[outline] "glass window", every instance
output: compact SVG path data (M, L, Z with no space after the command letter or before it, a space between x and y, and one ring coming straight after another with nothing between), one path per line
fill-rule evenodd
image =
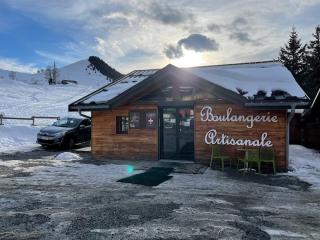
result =
M142 126L141 121L141 114L142 116L141 112L137 111L133 111L129 113L130 117L130 128L140 128L142 127L141 124Z
M146 128L156 128L157 124L157 116L156 112L146 112L145 123Z
M129 120L128 116L117 116L116 119L116 133L119 134L128 134Z
M63 118L53 123L53 126L59 127L72 128L77 127L81 121L81 119L67 118Z

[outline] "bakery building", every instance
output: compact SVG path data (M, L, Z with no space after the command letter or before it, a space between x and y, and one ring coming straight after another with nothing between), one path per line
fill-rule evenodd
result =
M69 111L86 112L91 112L92 124L92 153L95 158L147 160L157 161L162 159L200 162L206 164L210 162L212 146L218 146L223 154L228 156L232 159L237 160L241 154L238 148L273 148L278 172L287 170L288 164L289 124L295 110L309 107L309 99L288 70L279 62L265 62L180 68L168 65L161 69L136 70L69 105Z

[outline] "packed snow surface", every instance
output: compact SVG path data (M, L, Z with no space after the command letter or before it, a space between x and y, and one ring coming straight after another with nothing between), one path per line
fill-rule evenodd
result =
M300 145L289 145L289 167L293 170L287 174L290 174L296 176L301 179L313 185L312 188L320 188L320 155L319 151L313 150Z
M55 155L55 160L67 161L74 160L81 160L82 158L77 154L69 152L64 152L62 153L61 153L56 156Z
M8 152L23 151L28 151L34 148L39 146L36 142L36 137L38 130L39 132L40 127L24 125L0 125L0 153Z

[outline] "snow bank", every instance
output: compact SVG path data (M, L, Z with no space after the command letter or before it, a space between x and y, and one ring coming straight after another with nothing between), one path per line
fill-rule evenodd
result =
M3 153L19 151L28 151L39 146L36 142L36 136L40 128L35 126L21 125L1 125L0 128L0 153Z
M309 149L300 145L289 145L289 167L293 170L287 174L293 175L313 185L312 188L320 188L320 154L317 150Z
M76 160L81 160L82 158L77 154L69 152L65 152L58 154L55 158L55 160L67 161Z

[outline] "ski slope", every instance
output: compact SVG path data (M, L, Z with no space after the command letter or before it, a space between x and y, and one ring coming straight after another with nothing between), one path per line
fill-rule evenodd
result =
M95 86L96 88L105 85L109 83L111 79L110 79L101 73L96 69L93 66L88 60L81 60L61 68L58 68L58 82L62 80L70 80L77 81L78 85ZM32 84L43 84L48 85L47 80L44 73L36 73L32 74L15 72L14 80L12 78L12 72L8 70L4 70L0 69L0 81L6 80L15 81L13 80L19 81Z
M98 88L109 83L106 76L102 75L99 71L94 69L88 60L82 60L59 69L59 80L74 80L78 82L77 84L70 84L66 85L60 84L52 85L48 85L43 73L32 74L24 73L15 73L14 80L9 70L0 70L0 114L11 117L16 117L47 116L59 117L72 116L79 116L78 113L72 113L68 112L68 105L73 102L97 89ZM0 153L16 151L25 151L38 146L35 142L37 133L40 127L30 126L31 121L13 120L4 120L4 125L0 126ZM37 120L35 124L44 126L52 123L55 120Z

